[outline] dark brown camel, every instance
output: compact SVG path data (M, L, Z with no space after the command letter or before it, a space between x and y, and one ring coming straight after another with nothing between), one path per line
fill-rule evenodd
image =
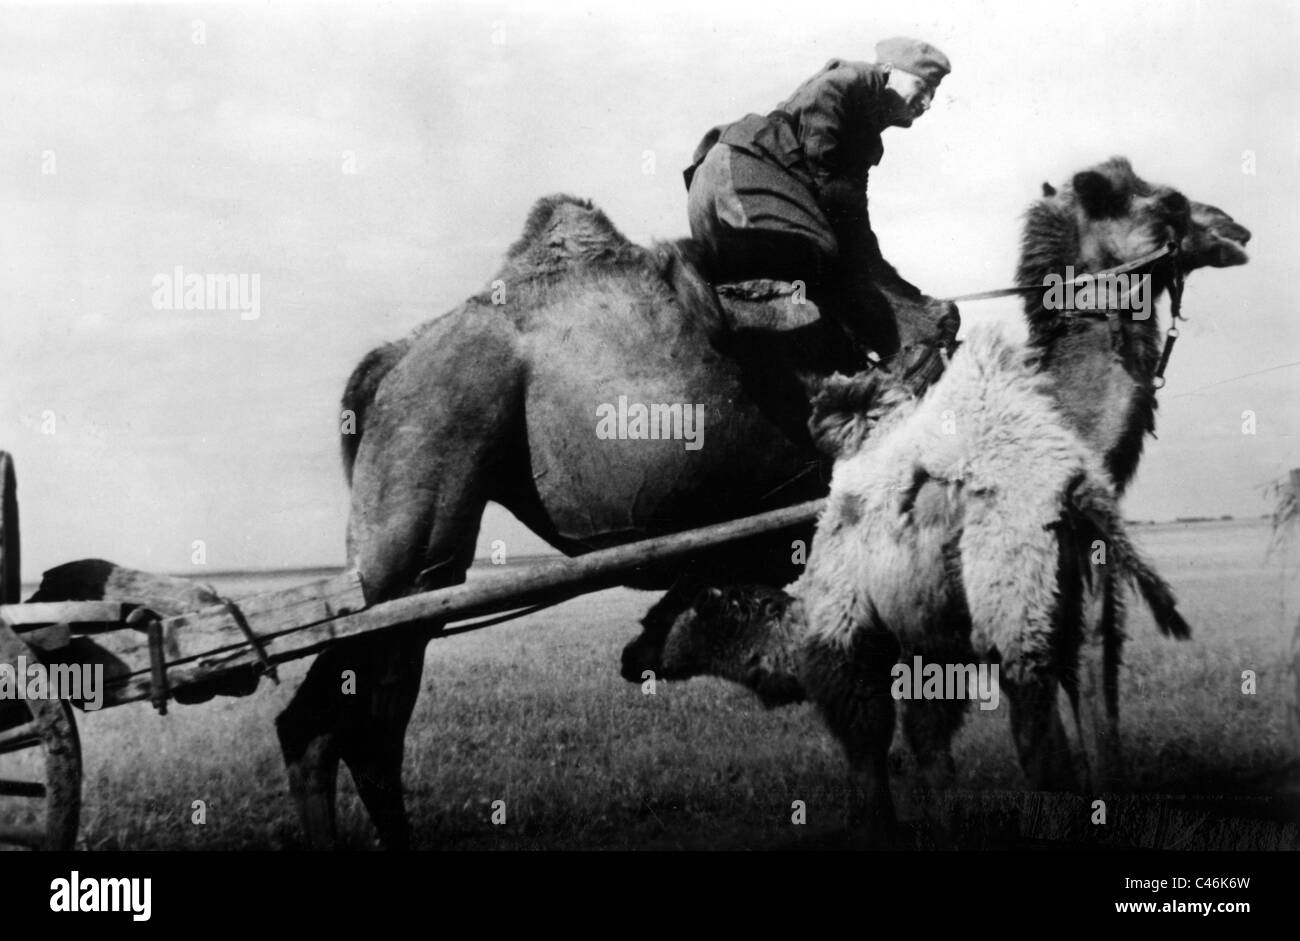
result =
M822 376L852 367L838 334L812 310L782 295L766 302L720 301L698 274L690 241L644 248L631 244L590 204L561 195L539 201L496 280L457 309L420 327L412 336L370 352L351 377L342 403L357 432L342 439L352 492L347 554L362 576L370 603L464 581L486 501L499 502L548 543L570 554L730 519L824 495L825 467L806 430L810 398ZM405 731L418 693L426 645L437 623L394 636L351 640L320 655L276 725L311 846L333 843L337 762L346 762L385 847L401 848L409 841L400 777ZM643 620L649 644L631 643L623 658L623 675L640 680L647 656L707 579L784 584L796 575L790 541L812 535L804 527L639 574L634 587L668 589ZM630 403L703 406L704 446L692 451L680 440L609 439L597 436L597 410L624 395ZM919 334L940 312L901 308L897 343ZM357 695L344 695L340 678L344 670L356 671Z

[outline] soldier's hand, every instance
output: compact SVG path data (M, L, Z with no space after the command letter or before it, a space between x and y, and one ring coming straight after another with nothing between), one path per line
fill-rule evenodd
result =
M943 373L948 358L955 352L957 345L956 339L961 323L959 310L953 302L922 295L920 305L924 311L924 320L933 326L914 343L907 346L902 351L896 368L902 379L918 396Z
M936 324L936 335L946 341L954 341L961 325L960 313L956 304L951 301L925 296L924 301L929 315Z
M934 324L933 333L924 339L951 356L957 347L956 338L961 326L960 312L956 304L950 301L923 295L922 299L926 320Z

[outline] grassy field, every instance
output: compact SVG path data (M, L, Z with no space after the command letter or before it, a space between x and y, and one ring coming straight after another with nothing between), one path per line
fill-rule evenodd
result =
M820 848L843 844L843 764L836 747L809 706L766 712L746 691L715 680L660 685L652 697L617 677L618 654L653 595L618 589L590 595L522 620L430 644L422 693L408 740L405 780L418 849L648 848ZM1135 533L1174 587L1196 636L1181 644L1159 637L1145 611L1133 604L1122 686L1124 735L1133 795L1155 796L1122 806L1177 808L1173 829L1198 821L1209 828L1225 815L1279 828L1297 810L1296 675L1289 665L1297 617L1296 554L1266 560L1268 523L1253 521L1135 527ZM280 849L302 845L273 731L273 719L294 689L305 665L282 669L284 683L248 698L173 709L164 719L143 704L80 717L86 769L83 839L87 849ZM1004 792L1023 788L1002 709L974 711L955 744L960 787L1018 807ZM373 846L369 825L345 773L341 782L341 831L348 847ZM493 800L506 800L507 823L498 827L488 820ZM1241 673L1249 668L1258 674L1258 694L1242 695ZM207 824L191 823L191 801L207 801ZM808 825L791 825L791 803L805 801ZM909 761L899 752L900 777Z

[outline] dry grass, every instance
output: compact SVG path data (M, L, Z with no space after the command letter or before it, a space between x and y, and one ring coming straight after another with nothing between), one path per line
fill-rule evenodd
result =
M808 706L766 713L746 691L712 679L660 685L653 697L618 679L618 654L653 596L619 589L585 597L518 622L430 644L423 692L408 741L405 777L418 848L822 847L838 844L843 818L843 763L827 732ZM1146 613L1134 606L1123 683L1125 744L1135 794L1181 795L1178 805L1255 819L1278 819L1296 809L1298 770L1286 723L1296 692L1288 670L1295 611L1284 609L1284 584L1295 573L1266 558L1270 527L1261 521L1143 528L1136 532L1175 588L1196 637L1184 644L1159 638ZM300 846L272 724L304 668L284 669L284 685L243 700L220 700L157 717L145 704L80 717L87 761L83 840L88 848L274 849ZM1002 709L972 712L956 746L960 787L987 791L1023 788ZM361 849L372 845L369 825L344 774L341 786L341 827L346 845ZM791 826L791 801L807 803L808 826ZM191 824L192 800L207 801L207 825ZM507 825L490 824L490 805L506 800ZM1258 674L1258 694L1242 695L1242 670Z

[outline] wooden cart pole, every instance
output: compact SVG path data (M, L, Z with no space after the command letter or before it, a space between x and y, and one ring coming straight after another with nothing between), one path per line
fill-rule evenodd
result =
M429 591L366 607L356 572L330 579L328 592L312 584L291 592L279 592L275 610L258 611L258 597L240 600L262 648L254 648L225 605L164 619L167 687L180 698L181 689L216 683L217 693L243 695L257 685L235 692L221 687L222 678L241 668L254 668L266 662L281 663L309 656L344 638L410 625L440 623L445 627L470 619L546 602L555 602L623 583L631 572L755 537L814 522L825 502L815 500L746 518L595 551L572 558L557 558L475 579L464 584ZM158 679L152 675L148 639L138 632L120 631L76 639L57 655L74 662L100 662L105 666L106 706L151 698Z
M510 572L504 572L469 583L397 599L345 617L365 624L365 630L378 630L420 620L461 620L502 610L503 601L517 606L568 597L620 584L630 571L771 532L813 522L824 507L824 498L737 520L604 549L579 556L546 561Z

